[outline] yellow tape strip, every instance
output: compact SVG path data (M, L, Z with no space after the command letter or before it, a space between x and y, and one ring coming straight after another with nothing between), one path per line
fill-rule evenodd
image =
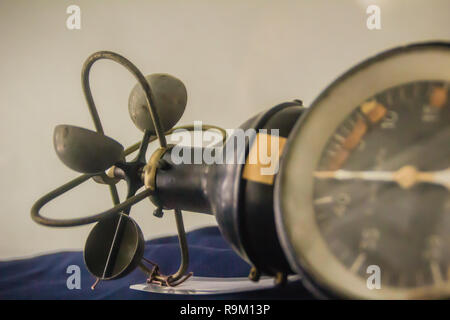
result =
M279 166L279 161L287 139L283 137L274 136L262 133L258 133L255 140L252 145L244 167L242 177L248 180L265 184L273 185L274 177L278 172Z

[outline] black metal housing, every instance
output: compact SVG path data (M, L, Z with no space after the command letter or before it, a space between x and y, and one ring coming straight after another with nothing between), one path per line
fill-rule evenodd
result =
M178 154L189 153L191 157L191 164L175 164L172 158L173 149L168 150L162 158L166 165L159 169L156 176L156 195L163 208L177 208L190 211L211 214L215 216L222 234L231 245L243 258L254 266L260 271L270 275L274 275L279 272L287 274L292 272L281 248L276 231L274 215L274 186L248 180L242 178L243 163L205 164L207 163L194 164L194 157L195 147L184 147ZM295 101L278 105L250 119L240 126L241 129L279 129L279 136L287 138L293 126L304 110L300 101ZM234 150L238 157L243 156L247 157L249 149L253 141L247 141L245 150ZM236 148L235 144L231 143L234 138L233 134L220 152L224 155L230 148Z

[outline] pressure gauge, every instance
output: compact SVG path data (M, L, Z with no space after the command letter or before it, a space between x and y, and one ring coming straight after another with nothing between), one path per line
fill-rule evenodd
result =
M450 295L450 44L429 43L398 48L378 55L358 65L333 82L313 103L308 111L296 125L288 140L276 189L278 233L291 266L318 287L341 296L361 298L442 298Z

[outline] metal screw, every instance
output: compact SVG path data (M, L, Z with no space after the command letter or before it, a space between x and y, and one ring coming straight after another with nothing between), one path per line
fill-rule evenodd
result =
M249 276L248 276L251 281L258 282L260 278L261 275L259 270L255 267L252 267L250 271Z
M287 277L285 273L281 272L277 272L279 273L276 273L275 279L274 281L276 286L281 286L285 285L287 281Z
M162 218L164 214L163 210L161 210L163 209L159 207L155 209L153 213L154 216L160 218Z

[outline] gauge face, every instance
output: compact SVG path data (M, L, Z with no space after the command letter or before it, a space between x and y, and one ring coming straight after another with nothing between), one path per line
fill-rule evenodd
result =
M450 298L450 45L445 43L434 44L422 44L399 48L381 54L358 65L331 84L313 103L309 110L296 125L287 142L275 188L277 230L285 253L292 268L303 275L315 287L342 297L393 299L422 298Z
M419 81L390 88L369 98L357 107L335 130L323 151L316 170L313 196L315 219L321 234L333 255L355 275L366 278L368 268L375 265L380 269L380 285L404 288L430 286L450 281L450 108L449 83L440 81Z

